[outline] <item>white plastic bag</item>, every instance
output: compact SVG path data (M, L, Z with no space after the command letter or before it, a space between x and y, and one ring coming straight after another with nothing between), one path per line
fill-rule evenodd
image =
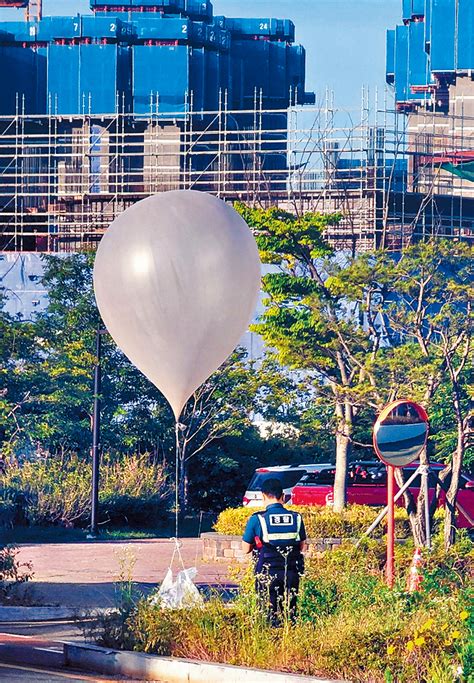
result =
M161 608L172 609L190 608L203 605L203 599L193 581L198 572L196 568L193 567L179 571L174 582L172 570L168 569L167 573L156 595L151 598L151 604L160 604Z

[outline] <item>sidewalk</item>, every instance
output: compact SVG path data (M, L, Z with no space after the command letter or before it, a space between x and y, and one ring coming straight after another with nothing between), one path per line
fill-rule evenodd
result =
M162 581L169 566L175 545L169 539L148 539L143 540L58 544L31 544L19 546L19 562L32 562L33 580L26 584L26 590L35 605L58 605L75 608L110 607L114 605L115 585L121 574L127 580L130 576L146 593ZM196 566L198 570L196 583L213 584L228 584L228 566L222 563L204 562L202 558L202 541L197 538L182 539L181 553L186 567ZM182 568L176 556L173 569L177 571Z

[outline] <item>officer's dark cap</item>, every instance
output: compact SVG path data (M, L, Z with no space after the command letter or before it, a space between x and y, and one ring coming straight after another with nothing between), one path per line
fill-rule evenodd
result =
M282 497L283 491L281 483L279 479L269 477L264 480L262 484L262 493L267 496L279 499Z

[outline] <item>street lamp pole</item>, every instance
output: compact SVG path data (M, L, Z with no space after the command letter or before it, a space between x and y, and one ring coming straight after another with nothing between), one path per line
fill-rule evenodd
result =
M100 458L100 402L101 380L101 336L103 332L99 327L96 334L96 360L94 370L94 398L93 411L92 434L92 505L90 534L93 538L99 534L98 528L99 482Z

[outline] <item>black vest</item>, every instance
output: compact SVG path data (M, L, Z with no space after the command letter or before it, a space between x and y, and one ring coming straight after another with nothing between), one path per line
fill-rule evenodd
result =
M260 572L266 567L270 570L288 570L302 572L304 568L303 556L300 550L302 518L300 514L283 508L276 508L272 507L263 512L255 513L259 519L262 531L261 538L262 546L259 550L256 572Z

